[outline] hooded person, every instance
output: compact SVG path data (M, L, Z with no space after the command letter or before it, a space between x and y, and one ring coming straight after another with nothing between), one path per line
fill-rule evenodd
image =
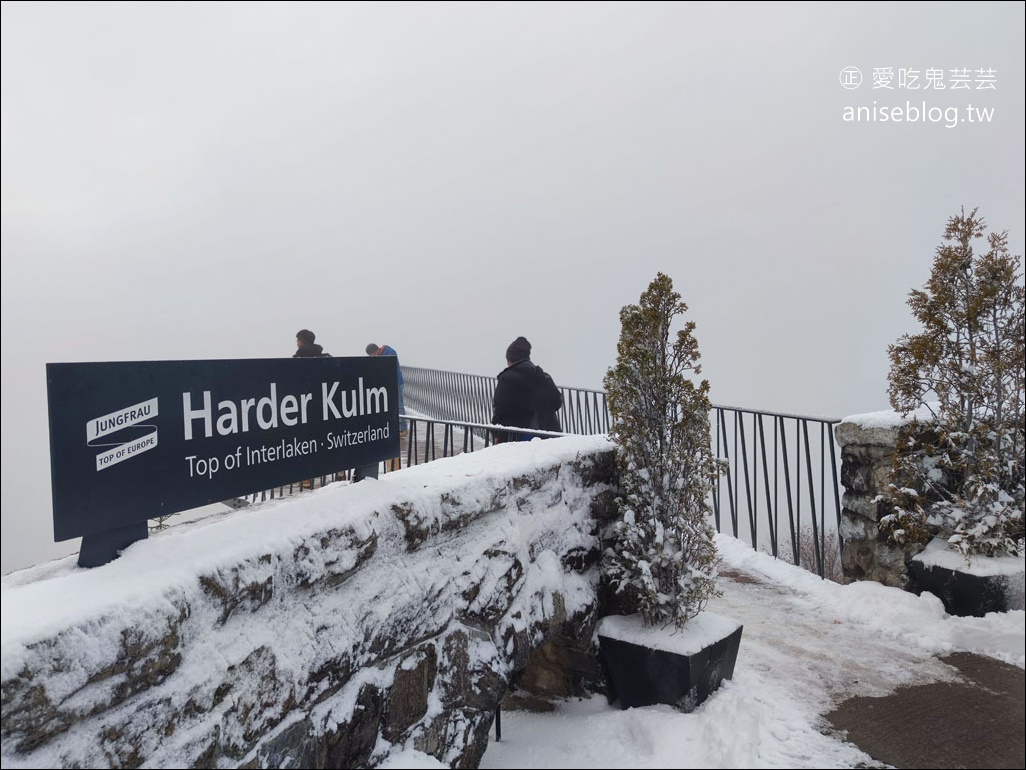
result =
M530 360L532 345L524 336L518 336L506 349L506 368L498 375L493 400L492 423L503 426L558 431L560 427L555 412L562 406L562 397L551 378ZM531 439L532 435L506 431L492 431L495 443Z
M310 329L302 329L296 333L296 339L297 349L292 357L297 358L320 357L331 357L324 352L322 346L315 342L316 336ZM314 479L308 479L301 482L302 488L307 489L312 489L314 485Z
M301 329L296 335L297 351L291 356L295 358L318 357L328 357L328 354L324 352L322 346L315 342L316 336L313 332L307 329Z

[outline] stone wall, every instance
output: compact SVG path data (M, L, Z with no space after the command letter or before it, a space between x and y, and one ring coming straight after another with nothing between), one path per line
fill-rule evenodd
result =
M1023 609L1026 578L1022 556L974 557L968 559L948 548L943 538L937 538L927 546L916 542L901 546L889 543L878 522L888 509L878 499L890 481L892 457L905 420L893 412L879 412L847 418L835 427L835 435L842 454L841 480L845 490L842 500L841 534L844 539L842 565L845 581L870 580L919 594L928 591L938 596L949 614L982 616L988 612Z
M611 444L595 436L505 445L388 475L387 480L328 486L303 500L282 502L268 510L232 512L222 523L138 542L110 564L4 589L2 752L5 767L240 767L313 768L377 766L400 752L422 752L453 768L476 768L487 745L496 709L505 697L565 697L603 688L592 637L596 619L597 568L601 531L612 514L614 468ZM32 610L57 596L66 600L66 618L44 613L34 622Z
M880 531L879 520L886 512L878 498L888 482L900 422L889 423L885 420L860 420L856 417L841 422L835 428L835 437L841 449L841 481L843 488L840 534L843 539L842 570L846 581L870 580L894 587L907 588L909 583L908 559L923 547L916 545L909 551L887 541L887 536Z

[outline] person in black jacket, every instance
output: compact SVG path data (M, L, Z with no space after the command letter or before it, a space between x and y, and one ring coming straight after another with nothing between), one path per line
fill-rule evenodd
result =
M316 335L311 331L307 329L301 329L296 335L297 351L291 356L296 358L313 357L330 357L329 354L325 353L321 345L315 343Z
M291 356L295 358L318 357L330 357L330 355L324 352L322 346L315 342L316 336L313 332L307 329L301 329L296 335L297 351ZM301 482L302 489L312 489L314 486L314 479L309 479ZM344 474L340 472L337 476L340 480Z
M506 352L507 367L498 375L493 400L492 423L505 426L556 431L561 430L555 413L562 405L561 394L550 377L530 360L532 346L526 338L519 336L509 345ZM533 436L509 431L492 431L495 444L507 441L529 440Z

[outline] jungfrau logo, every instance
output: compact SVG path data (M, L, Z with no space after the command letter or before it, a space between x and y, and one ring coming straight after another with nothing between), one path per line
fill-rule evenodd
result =
M157 425L143 422L158 417L158 399L154 398L88 421L86 425L87 445L91 447L112 447L96 455L96 470L99 471L136 456L157 446Z

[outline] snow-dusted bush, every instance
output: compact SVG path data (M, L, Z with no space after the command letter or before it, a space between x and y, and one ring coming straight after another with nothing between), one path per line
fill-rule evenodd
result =
M1009 254L1006 232L986 234L986 224L975 208L968 216L964 210L948 220L943 244L937 248L931 274L923 290L910 292L908 303L923 330L917 335L904 335L890 348L889 394L892 407L904 416L924 406L933 416L928 420L911 419L903 428L894 463L889 491L884 495L894 511L880 521L896 542L924 542L937 535L946 537L950 546L967 556L1017 554L1022 550L1024 493L1024 290L1020 256ZM985 240L986 250L974 250L974 243Z
M678 629L702 610L710 598L716 595L717 557L708 496L720 467L711 450L709 383L705 379L696 385L688 376L701 373L694 322L688 322L671 337L671 326L687 309L667 276L659 272L637 304L625 306L620 313L621 329L615 366L607 371L604 381L612 423L610 435L615 445L621 485L613 544L605 553L604 571L617 593L625 593L649 626L674 624Z

